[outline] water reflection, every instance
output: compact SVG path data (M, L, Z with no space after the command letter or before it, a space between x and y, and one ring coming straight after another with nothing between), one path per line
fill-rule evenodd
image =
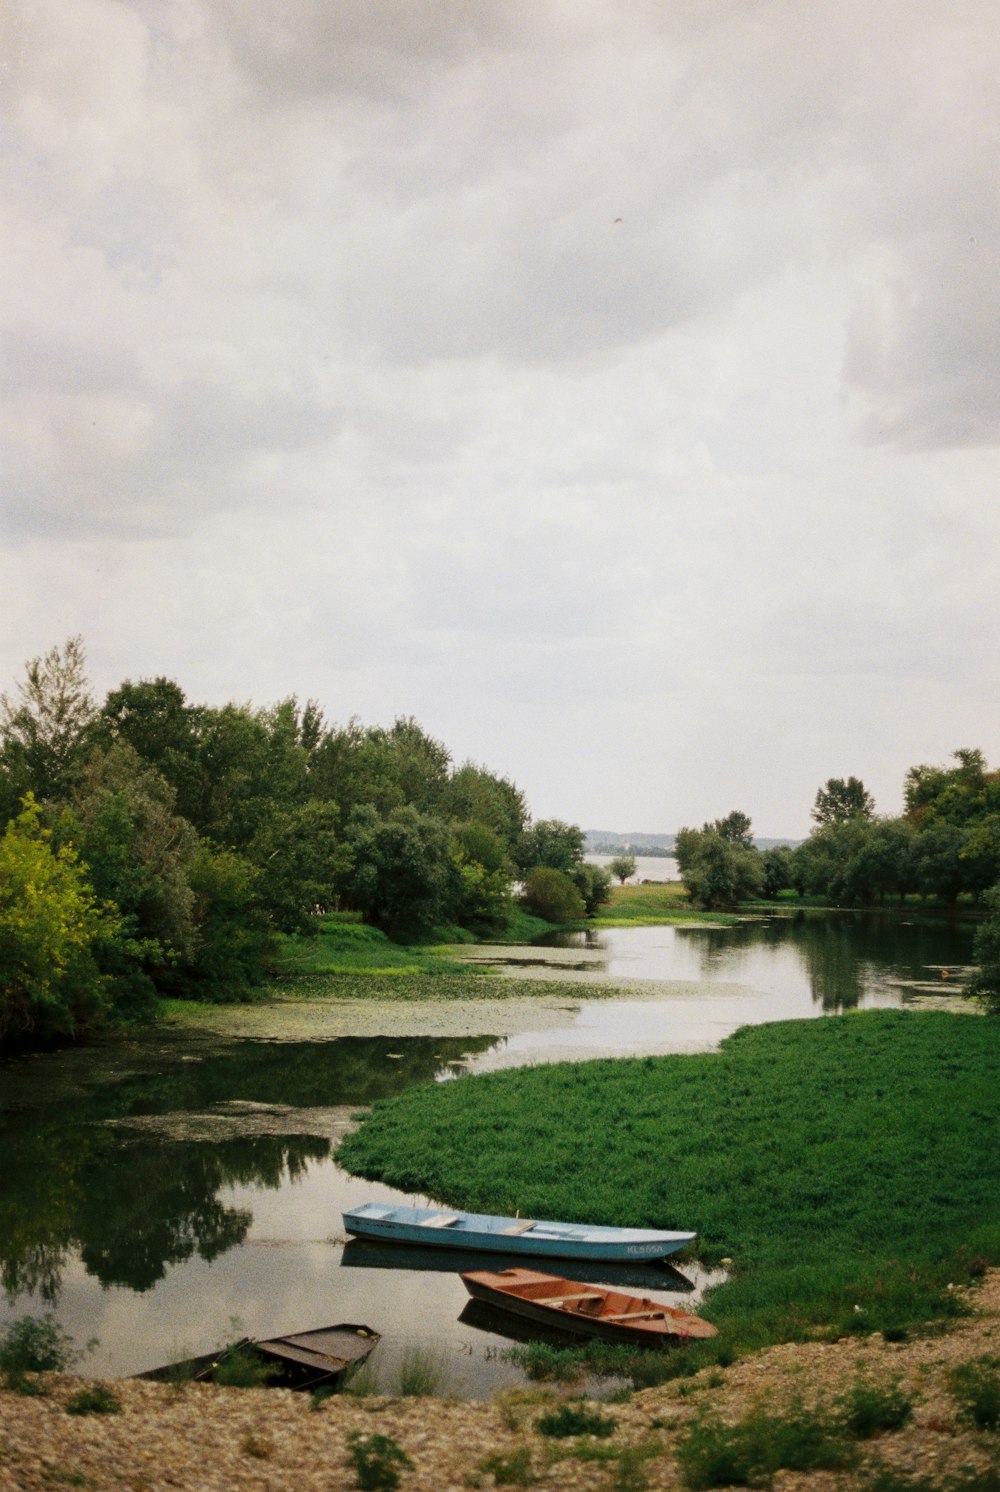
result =
M559 949L586 949L590 977L618 980L692 981L746 985L784 997L806 996L825 1012L839 1012L870 1003L902 1003L904 987L940 979L940 970L966 964L971 956L972 927L955 919L856 912L799 912L747 921L728 927L689 926L591 930L550 936L544 943Z
M367 1103L448 1072L452 1063L488 1046L491 1039L379 1039L318 1043L230 1043L215 1051L196 1043L191 1051L179 1042L169 1049L166 1069L135 1073L63 1102L67 1068L80 1073L73 1053L29 1061L36 1108L29 1107L12 1063L0 1074L2 1101L12 1103L0 1124L4 1171L0 1202L0 1282L9 1300L28 1294L51 1306L58 1301L67 1259L73 1254L102 1285L146 1292L163 1280L169 1268L194 1257L210 1262L245 1240L254 1216L249 1208L221 1201L220 1193L240 1186L275 1191L300 1181L310 1163L330 1157L331 1139L297 1132L294 1111L283 1123L293 1133L253 1133L274 1115L243 1113L239 1122L246 1133L213 1141L181 1138L168 1125L151 1134L122 1132L114 1123L136 1115L193 1113L239 1098L264 1107L279 1104L309 1107ZM164 1060L160 1041L150 1045L150 1059Z

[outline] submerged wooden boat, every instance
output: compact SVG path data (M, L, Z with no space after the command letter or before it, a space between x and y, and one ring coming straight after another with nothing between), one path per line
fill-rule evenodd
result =
M368 1202L343 1214L344 1229L351 1235L383 1241L498 1252L505 1254L632 1262L661 1259L691 1243L697 1235L687 1232L670 1232L535 1220Z
M600 1286L583 1286L578 1282L527 1269L512 1268L497 1272L465 1272L461 1277L473 1299L541 1325L608 1342L654 1347L716 1336L718 1328L699 1317L644 1296L637 1296Z
M227 1367L237 1355L243 1355L267 1370L262 1376L261 1385L308 1389L334 1384L370 1354L380 1340L380 1334L363 1325L341 1323L336 1325L269 1339L244 1338L216 1352L181 1361L135 1375L139 1378L160 1381L215 1381L217 1373L221 1381L225 1381Z

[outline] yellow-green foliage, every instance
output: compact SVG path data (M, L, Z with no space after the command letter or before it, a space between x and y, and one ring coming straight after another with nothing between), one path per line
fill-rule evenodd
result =
M120 918L115 910L98 905L72 846L53 849L50 832L40 826L38 807L29 794L20 815L8 824L0 842L0 1040L68 1035L97 1018L105 1008L105 984L93 956L97 946L120 932Z

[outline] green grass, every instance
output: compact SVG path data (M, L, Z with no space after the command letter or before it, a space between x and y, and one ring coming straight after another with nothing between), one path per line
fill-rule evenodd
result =
M702 911L692 906L686 889L681 883L652 883L612 887L611 900L587 926L629 926L675 924L690 922L730 925L740 921L737 916L727 913Z
M468 972L468 968L437 945L405 946L394 943L380 930L362 923L355 915L340 913L318 917L315 936L289 936L281 940L277 969L278 978L340 974L401 974L405 975Z
M704 1260L735 1259L732 1279L713 1293L702 1313L719 1324L720 1336L691 1350L701 1363L774 1341L880 1330L896 1338L909 1327L961 1311L960 1297L946 1287L981 1272L984 1261L1000 1262L1000 1108L996 1101L996 1074L1000 1066L1000 1021L946 1013L879 1010L839 1017L743 1028L714 1053L526 1068L416 1088L380 1104L337 1156L350 1171L472 1210L696 1230Z

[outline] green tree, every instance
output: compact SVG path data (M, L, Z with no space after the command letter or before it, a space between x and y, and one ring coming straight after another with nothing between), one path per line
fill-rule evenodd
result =
M286 933L310 931L317 907L328 908L335 905L353 864L352 850L344 841L339 830L339 812L335 804L313 800L289 807L277 807L263 822L249 848L249 858L258 867L257 900L275 928Z
M635 855L623 854L613 858L608 867L611 874L614 878L618 879L621 885L636 873L637 863Z
M190 878L197 850L197 835L189 823L174 812L175 790L155 768L145 763L129 744L116 744L107 751L94 751L83 770L70 802L55 820L56 843L73 845L87 865L89 879L99 900L116 904L120 914L119 936L103 945L98 957L103 972L110 977L110 994L116 1013L133 1017L152 1012L154 999L169 967L190 958L195 950L194 899Z
M517 869L523 876L536 866L554 869L570 874L583 862L585 835L581 828L556 819L537 821L529 827L523 836L516 854Z
M862 781L854 776L846 778L831 778L817 792L811 817L821 827L857 818L872 820L875 810L874 799L866 790Z
M513 907L511 895L511 871L504 842L494 831L480 823L470 823L454 827L452 852L457 867L459 882L455 900L454 918L459 924L481 936L500 933L507 924Z
M81 637L70 638L62 648L54 647L46 655L27 662L25 680L16 686L15 696L0 695L0 803L5 819L13 815L21 798L29 792L38 800L60 799L66 794L87 751L91 728L96 712L87 677L85 653Z
M275 948L274 932L258 898L259 872L243 856L202 840L198 845L190 877L194 900L195 941L192 956L171 973L174 993L187 998L237 1001L247 999L272 971Z
M502 840L508 854L512 856L522 837L528 817L524 795L509 781L467 761L450 776L443 798L443 807L448 817L460 823L477 823L485 826Z
M71 1036L101 1022L108 1009L107 982L100 971L96 954L102 944L116 937L121 923L114 910L99 905L71 846L54 849L51 832L41 826L38 806L29 794L20 815L8 824L0 842L0 1045L17 1041L46 1041Z
M583 917L585 910L584 901L577 887L566 873L556 868L545 866L537 866L529 871L525 879L522 900L527 909L535 915L555 924L560 924L578 920Z
M367 920L398 941L425 936L452 919L459 891L457 868L451 853L450 828L441 820L405 805L383 820L370 805L356 809L347 827L346 840L354 860L345 880L345 895Z
M761 862L763 877L762 893L766 899L774 899L783 891L793 886L793 857L791 849L786 846L773 846L762 853Z
M679 871L693 901L706 909L723 909L759 895L763 887L764 877L761 854L752 844L750 819L742 813L734 813L699 830L687 827L681 829L676 837L675 852Z
M1000 884L986 894L987 916L977 931L974 943L974 955L979 967L968 987L968 994L981 1002L988 1013L1000 1017Z
M609 870L590 862L583 861L570 872L570 878L576 887L583 901L585 913L588 917L593 917L610 899L612 878Z

